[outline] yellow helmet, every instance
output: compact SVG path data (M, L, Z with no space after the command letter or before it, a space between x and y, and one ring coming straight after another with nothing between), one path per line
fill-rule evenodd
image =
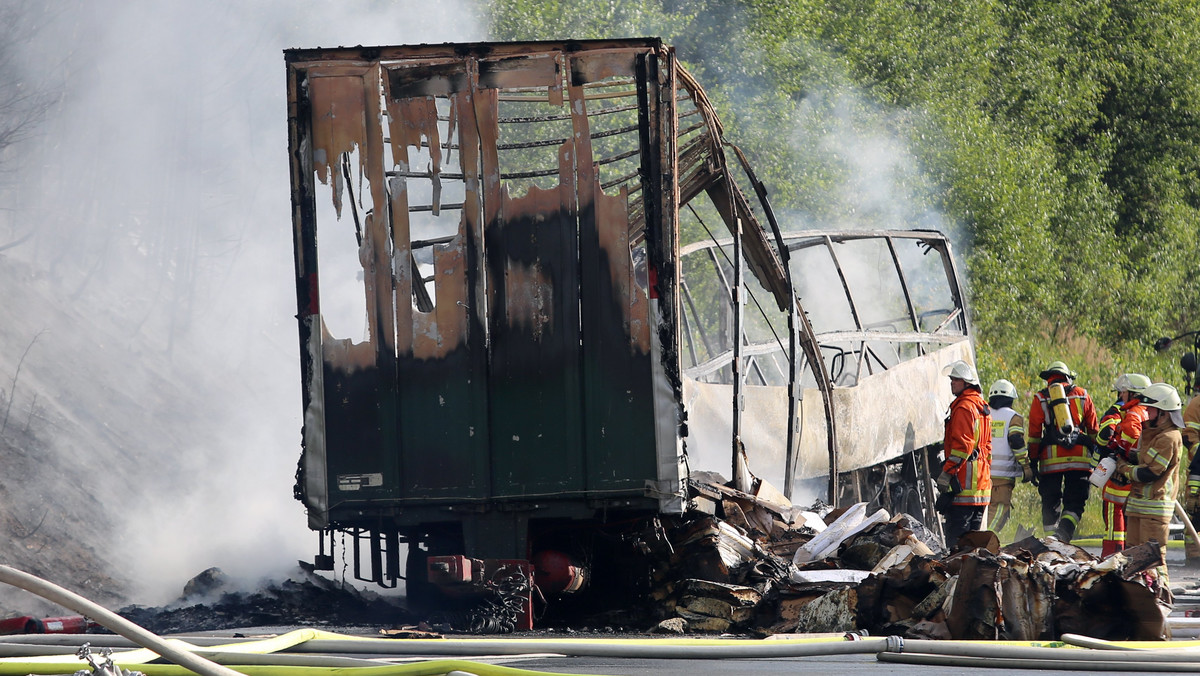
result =
M1075 372L1071 371L1064 362L1056 360L1050 363L1047 368L1039 373L1040 378L1047 380L1054 375L1062 375L1073 381L1076 375Z

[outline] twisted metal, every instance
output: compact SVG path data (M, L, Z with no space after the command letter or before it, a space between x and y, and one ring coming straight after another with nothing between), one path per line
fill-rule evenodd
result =
M515 632L519 620L526 613L526 602L533 589L532 582L524 570L517 565L502 566L484 585L484 595L474 607L457 611L443 611L438 614L438 624L449 626L452 630L475 634L502 634Z

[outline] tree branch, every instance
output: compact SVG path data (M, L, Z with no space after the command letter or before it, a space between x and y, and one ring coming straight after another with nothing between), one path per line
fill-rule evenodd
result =
M29 351L41 335L48 330L43 327L33 338L22 354L12 379L8 399L6 406L3 421L0 425L0 435L6 430L13 401L15 397L15 389L23 363Z

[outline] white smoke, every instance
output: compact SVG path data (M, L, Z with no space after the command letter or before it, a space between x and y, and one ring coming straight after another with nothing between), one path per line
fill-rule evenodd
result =
M808 172L829 177L818 202L820 214L793 213L783 220L789 229L815 228L868 230L891 229L937 229L947 233L954 225L932 200L938 189L924 171L914 151L910 137L921 112L885 107L871 101L853 88L815 89L807 93L795 113L791 147Z
M131 430L122 436L146 471L120 490L123 522L108 536L129 562L129 576L143 585L138 602L158 603L175 596L189 577L214 564L236 577L265 575L311 558L317 542L291 489L300 445L301 410L292 243L284 49L481 40L477 8L469 2L293 1L192 3L134 0L118 3L26 4L44 26L21 55L26 78L57 97L35 139L4 159L21 167L0 189L7 211L0 213L0 244L33 234L27 242L3 252L28 262L72 304L58 310L112 329L94 358L81 354L77 380L62 387L101 398L108 389L138 393L140 411L113 411L104 424ZM109 374L104 355L113 348L170 364L170 377L191 395L182 401L133 368ZM39 346L47 360L67 358L45 340ZM58 320L30 317L35 328ZM38 369L32 351L27 374Z

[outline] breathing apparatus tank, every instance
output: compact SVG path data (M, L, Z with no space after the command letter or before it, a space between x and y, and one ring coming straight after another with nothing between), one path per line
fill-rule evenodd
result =
M1064 385L1060 383L1054 383L1048 386L1049 402L1051 417L1055 428L1062 438L1070 438L1075 431L1075 424L1071 417Z

